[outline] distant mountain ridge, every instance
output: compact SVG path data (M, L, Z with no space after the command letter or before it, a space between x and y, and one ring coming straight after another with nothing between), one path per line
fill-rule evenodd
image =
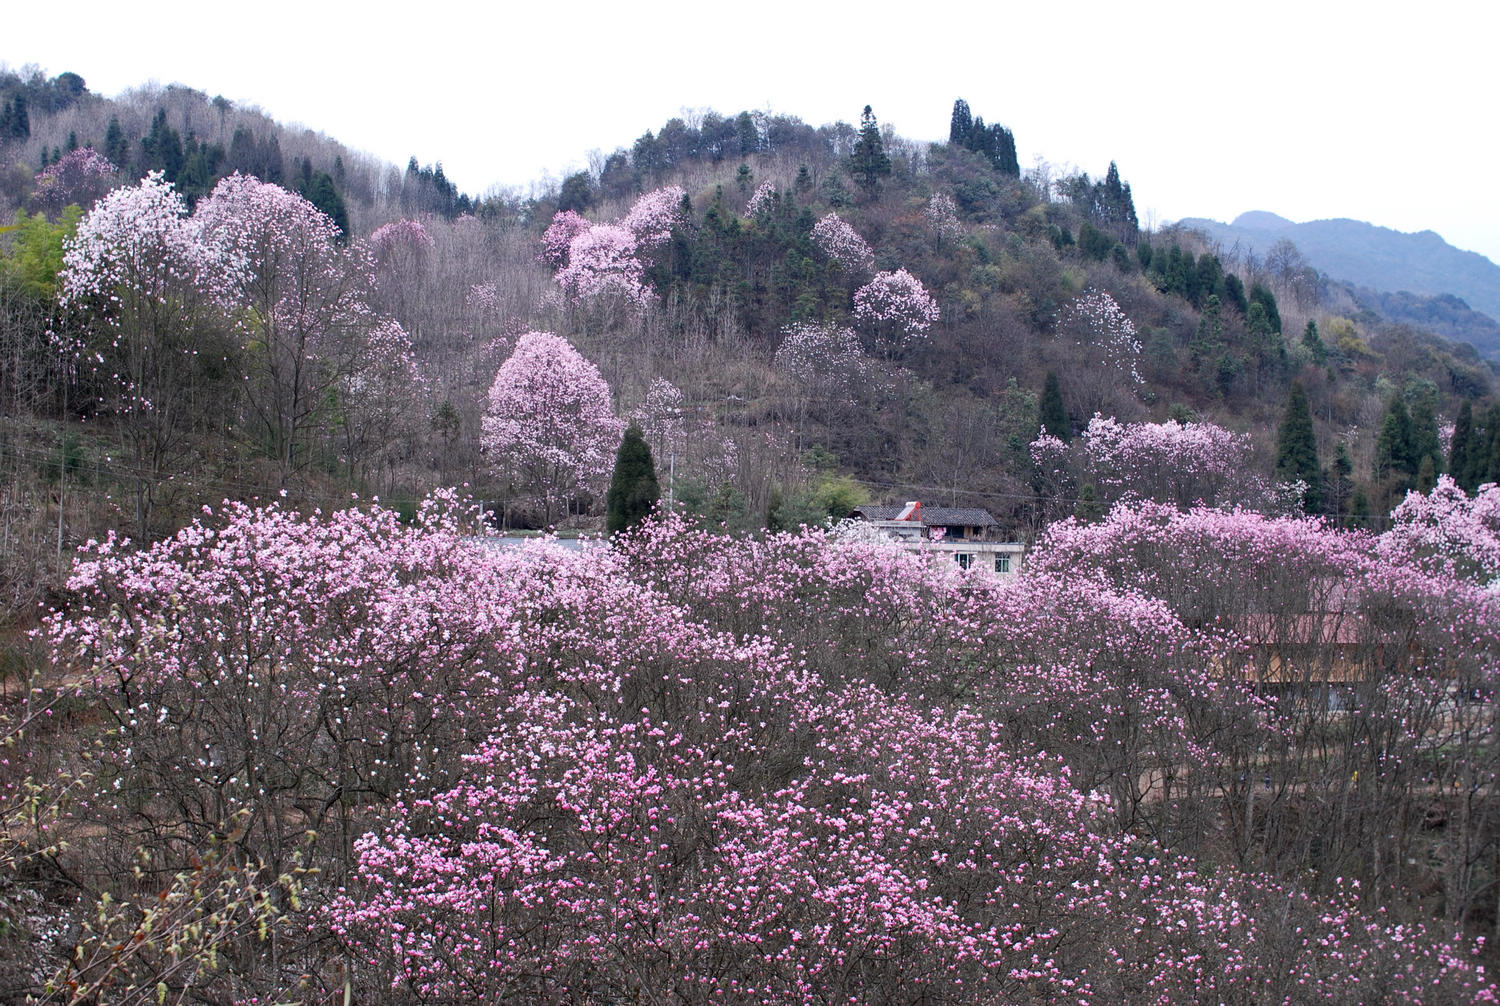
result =
M1388 294L1404 292L1430 296L1449 295L1460 297L1471 309L1500 319L1500 267L1481 254L1456 248L1431 229L1410 234L1346 218L1297 223L1267 211L1252 211L1240 215L1230 225L1202 218L1186 218L1177 222L1180 227L1200 231L1227 249L1237 244L1262 256L1280 238L1292 240L1310 265L1334 279Z

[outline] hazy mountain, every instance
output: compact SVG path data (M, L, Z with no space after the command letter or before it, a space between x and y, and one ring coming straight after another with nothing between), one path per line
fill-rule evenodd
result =
M1231 225L1200 218L1187 218L1178 222L1181 227L1202 231L1227 250L1236 244L1261 256L1280 238L1290 239L1312 266L1334 279L1386 293L1408 292L1426 296L1451 295L1462 299L1472 309L1500 319L1500 267L1480 254L1455 248L1434 232L1405 233L1350 219L1330 219L1296 223L1273 213L1257 211L1243 213Z

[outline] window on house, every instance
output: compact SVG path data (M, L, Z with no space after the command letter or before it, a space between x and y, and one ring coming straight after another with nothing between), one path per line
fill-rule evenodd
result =
M955 559L961 569L968 570L972 568L975 558L975 553L955 553Z
M1010 573L1010 555L997 554L995 557L995 571L998 573Z

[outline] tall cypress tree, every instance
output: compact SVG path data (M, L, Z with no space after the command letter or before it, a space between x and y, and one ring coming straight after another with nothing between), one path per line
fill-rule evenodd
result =
M1393 477L1403 477L1408 481L1416 476L1417 465L1413 462L1412 439L1412 420L1402 397L1398 394L1393 397L1382 422L1377 438L1374 462L1374 478L1378 481Z
M649 514L660 498L660 490L650 449L639 426L632 423L627 429L619 447L607 496L607 530L613 535L638 523Z
M1059 379L1054 371L1047 371L1040 403L1040 426L1048 433L1066 442L1071 439L1071 426L1061 392Z
M1307 395L1300 382L1293 382L1278 434L1276 474L1286 480L1302 479L1308 486L1304 500L1307 511L1313 513L1321 512L1323 498L1321 468L1318 460L1315 433Z

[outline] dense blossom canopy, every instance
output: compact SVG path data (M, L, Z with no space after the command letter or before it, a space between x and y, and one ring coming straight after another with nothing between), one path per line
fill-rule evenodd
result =
M613 413L610 390L596 368L564 340L550 333L532 331L519 337L514 352L500 368L489 393L488 406L483 421L483 444L495 469L515 474L549 501L561 501L574 489L601 495L607 485L615 451L625 425Z

